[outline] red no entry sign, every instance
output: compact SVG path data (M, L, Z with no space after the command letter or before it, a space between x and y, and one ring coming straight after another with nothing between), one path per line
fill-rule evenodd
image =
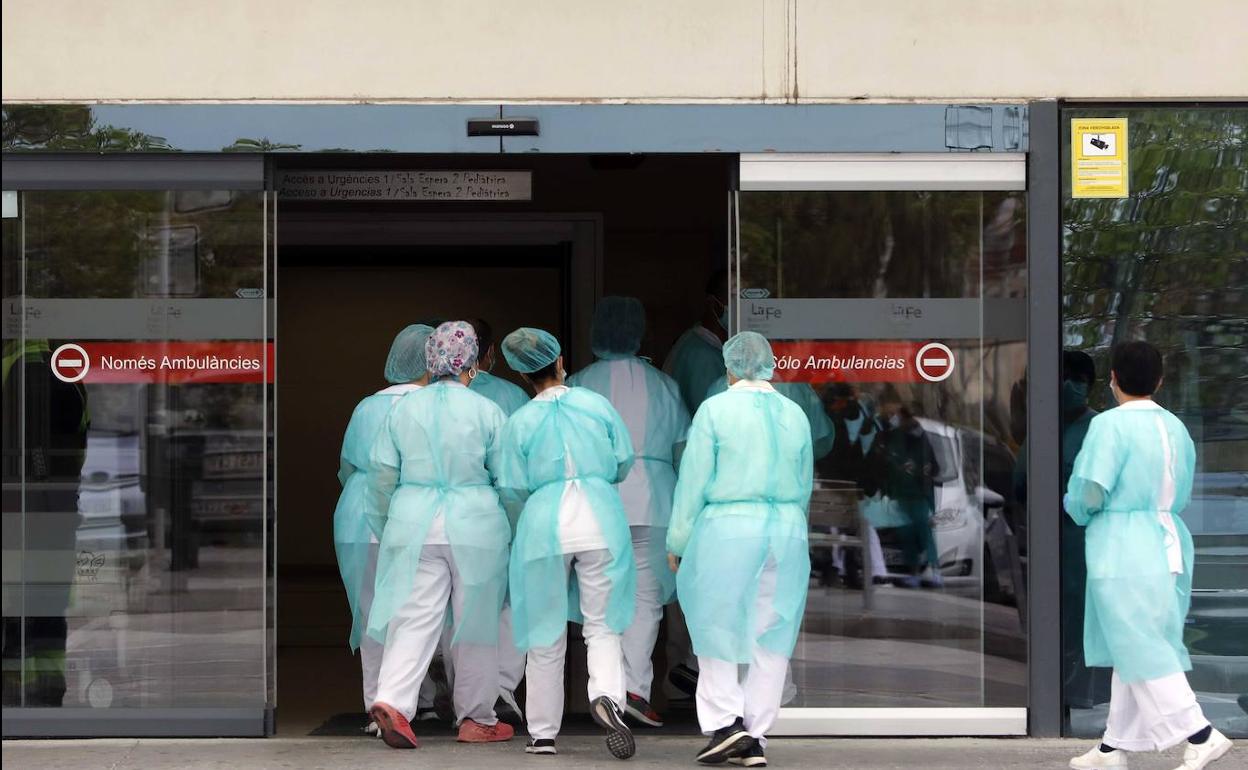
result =
M90 360L86 351L79 345L68 343L60 346L53 352L50 363L52 374L65 383L75 383L86 377L90 368Z
M922 346L916 355L915 362L917 372L925 380L929 382L940 382L948 378L953 372L955 364L952 350L944 344L933 342Z

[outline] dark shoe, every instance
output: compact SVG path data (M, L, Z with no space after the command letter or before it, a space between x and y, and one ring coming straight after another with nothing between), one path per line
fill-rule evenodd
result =
M507 724L517 729L523 727L523 718L513 705L504 698L500 696L495 703L494 709L498 719L502 722Z
M427 676L434 681L435 693L433 701L434 709L439 719L451 725L455 725L458 720L454 709L451 689L445 668L444 662L440 659L435 658L430 665Z
M595 722L608 732L606 743L609 751L615 758L623 760L631 758L635 753L636 749L635 740L630 728L624 723L622 713L616 704L605 696L600 696L591 703L591 714Z
M767 763L763 748L757 739L752 739L751 745L744 753L737 757L729 758L728 763L735 765L753 768L766 767Z
M624 711L627 716L646 726L657 728L664 727L662 718L647 700L634 693L627 693Z
M754 740L745 729L741 718L737 718L731 725L717 730L711 735L709 743L696 757L697 761L704 764L720 764L731 758L741 756L747 751Z
M370 714L380 730L382 739L388 746L398 749L412 749L419 748L419 743L411 728L407 719L390 705L383 703L376 703L370 711Z
M685 664L679 664L670 670L668 677L670 683L679 690L690 697L694 697L696 693L699 673Z
M525 748L525 752L530 754L549 755L554 755L558 754L554 739L535 739L529 741Z

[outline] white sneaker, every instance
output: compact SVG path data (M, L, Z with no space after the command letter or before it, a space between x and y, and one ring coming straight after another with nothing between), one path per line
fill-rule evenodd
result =
M363 728L363 732L368 735L373 736L380 735L380 729L375 721L370 720L367 725Z
M1100 750L1099 744L1085 754L1070 760L1069 767L1075 770L1089 770L1097 768L1128 768L1128 761L1126 752L1116 749L1107 753Z
M1197 745L1188 743L1185 751L1183 764L1174 770L1201 770L1229 752L1233 745L1231 741L1217 729L1213 729L1211 734L1205 743Z

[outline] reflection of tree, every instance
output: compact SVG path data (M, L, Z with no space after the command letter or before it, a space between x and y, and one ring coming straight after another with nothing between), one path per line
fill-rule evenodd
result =
M263 214L261 193L234 193L229 206L185 213L176 212L172 194L161 191L106 191L62 192L26 192L24 215L28 296L64 298L160 296L160 287L146 284L147 273L162 259L170 258L163 249L162 229L194 226L198 281L195 297L234 297L237 289L263 287Z
M1248 150L1248 108L1182 109L1159 108L1123 111L1130 125L1130 197L1123 199L1071 199L1067 168L1063 206L1064 313L1067 342L1103 359L1114 342L1142 337L1159 346L1167 356L1168 378L1161 397L1176 410L1220 413L1248 407L1248 369L1244 365L1244 351L1248 346Z
M91 107L78 105L5 105L2 110L3 146L4 151L65 151L112 152L169 151L173 149L166 139L130 129L97 124Z
M301 149L302 145L286 143L274 142L267 138L258 139L240 138L235 140L233 144L224 148L222 152L255 152L296 151Z

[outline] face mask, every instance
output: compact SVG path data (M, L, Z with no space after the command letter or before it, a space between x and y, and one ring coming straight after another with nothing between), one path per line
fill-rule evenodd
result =
M1076 411L1086 407L1088 400L1088 384L1081 382L1067 380L1063 382L1060 397L1062 410L1068 412Z

